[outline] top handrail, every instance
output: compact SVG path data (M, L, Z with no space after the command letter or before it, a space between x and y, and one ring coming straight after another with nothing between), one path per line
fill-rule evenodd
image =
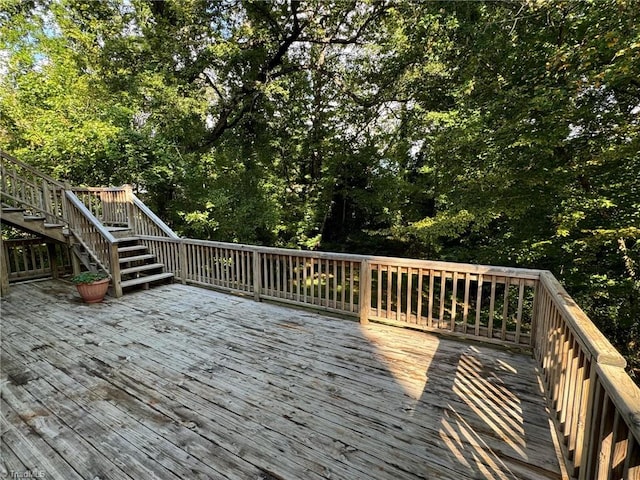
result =
M123 192L127 190L126 187L98 187L76 186L68 187L66 189L76 192Z
M179 239L180 237L164 222L139 199L136 195L131 192L131 198L133 205L146 215L157 227L171 239Z
M627 364L624 358L573 299L550 271L542 271L540 277L541 283L547 290L552 301L563 315L567 324L581 344L599 364L609 365L624 368Z
M532 280L538 280L543 270L509 267L503 267L486 265L415 259L369 255L309 250L301 250L244 244L185 238L184 240L194 245L211 246L225 248L232 247L237 249L277 255L288 255L300 257L306 257L313 256L317 258L360 262L367 261L371 264L381 264L393 266L410 266L414 268L432 269L439 271L454 271L462 273L502 276L508 276ZM154 239L159 237L141 235L142 238ZM171 238L177 241L182 239L175 234Z
M44 179L60 188L64 189L65 185L61 182L43 173L31 166L19 160L0 149L0 157L6 159L15 164L41 178Z

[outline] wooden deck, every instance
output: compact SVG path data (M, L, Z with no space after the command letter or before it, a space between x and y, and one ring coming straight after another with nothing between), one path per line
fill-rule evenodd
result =
M527 355L373 323L366 325L176 284L143 291L96 305L83 305L72 286L55 280L13 286L9 298L2 301L2 424L1 455L5 478L30 469L47 479L305 479L539 479L561 477L535 361Z

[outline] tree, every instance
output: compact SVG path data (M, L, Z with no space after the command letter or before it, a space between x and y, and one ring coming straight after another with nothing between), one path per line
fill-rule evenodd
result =
M597 2L392 2L388 0L310 1L119 1L39 0L25 3L9 2L0 10L3 63L0 145L56 176L80 183L133 183L154 209L182 234L210 239L387 254L551 269L638 368L640 227L639 154L640 5L637 0L604 0Z

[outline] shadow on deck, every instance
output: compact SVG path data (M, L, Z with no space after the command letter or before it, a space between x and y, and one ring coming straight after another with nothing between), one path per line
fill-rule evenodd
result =
M181 285L169 285L92 305L81 304L71 285L54 281L15 285L8 299L2 300L2 459L4 476L31 469L57 479L235 478L240 479L359 478L394 479L537 479L562 478L535 361L524 354L373 323L366 325Z

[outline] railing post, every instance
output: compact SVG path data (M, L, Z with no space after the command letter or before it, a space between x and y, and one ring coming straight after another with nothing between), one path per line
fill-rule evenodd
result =
M49 264L53 280L54 279L58 279L59 275L57 257L56 247L54 243L47 242L47 251L49 259Z
M62 197L62 203L63 215L68 224L68 227L71 229L75 227L72 221L72 217L70 214L69 200L67 197L67 191L71 191L72 189L71 185L67 182L65 182L61 197Z
M124 185L125 193L125 197L127 217L127 221L129 229L136 233L135 212L133 200L133 189L131 184Z
M590 359L587 365L589 365L589 371L586 371L581 380L583 382L582 391L582 399L577 413L578 417L576 433L576 447L573 460L573 470L568 473L574 478L586 479L587 464L590 444L591 426L593 419L593 411L595 403L595 396L597 376L596 365L595 359Z
M4 243L0 232L0 296L4 296L8 294L9 290L9 279L8 264L7 251L5 250Z
M182 240L180 240L179 245L179 268L182 284L186 284L187 280L187 271L188 263L187 258L186 243Z
M117 299L123 295L121 283L120 267L118 249L118 243L110 243L110 267L114 291L114 295Z
M72 191L71 183L65 182L64 185L64 189L62 192L62 206L65 218L67 222L70 231L76 228L74 216L70 214L71 210L67 196L67 191ZM75 241L73 235L69 235L68 240L68 244L70 248L70 256L73 276L81 273L81 264L78 255L77 248L74 247Z
M540 301L541 293L541 289L540 280L537 280L534 287L532 313L531 321L530 340L530 346L532 347L534 354L534 358L537 354L537 350L539 346L538 341L539 317L541 309Z
M254 297L256 301L260 301L261 295L261 288L262 284L261 280L262 276L261 265L261 256L258 251L254 250L252 253L253 287L254 291Z
M371 289L372 285L371 272L371 266L369 260L361 260L360 270L359 287L359 315L360 323L364 325L368 324L369 320L371 301Z
M588 471L591 466L590 462L594 461L590 457L592 447L597 440L595 437L597 433L593 431L593 423L601 420L598 418L594 419L594 409L596 406L596 389L598 379L597 374L597 360L592 357L590 365L590 374L587 393L588 397L586 413L584 421L584 432L582 437L577 440L582 442L581 449L581 453L578 459L579 463L576 462L575 468L579 468L578 477L579 480L587 480L591 478Z
M48 222L55 223L55 216L54 218L50 192L50 188L46 179L42 179L42 196L44 213L46 218Z

